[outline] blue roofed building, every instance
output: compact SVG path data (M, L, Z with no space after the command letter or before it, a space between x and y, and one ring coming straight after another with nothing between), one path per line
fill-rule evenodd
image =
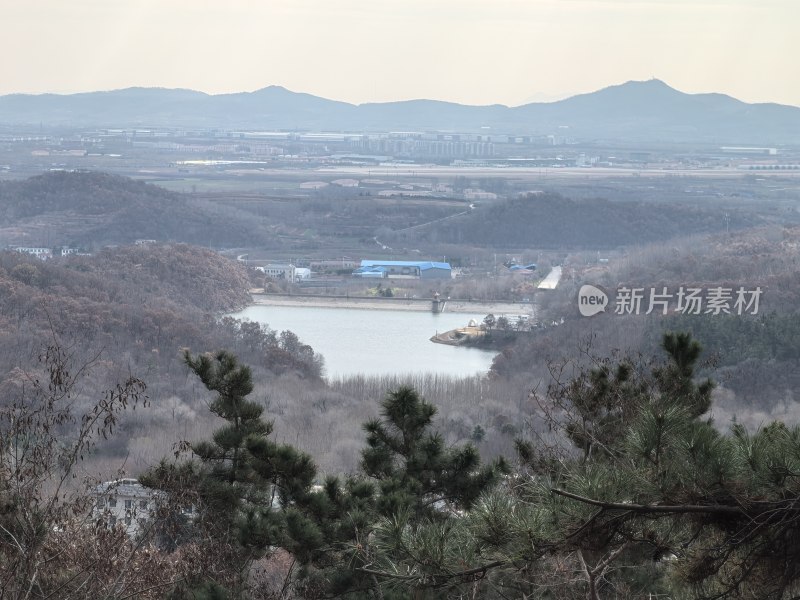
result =
M387 278L387 272L385 268L381 267L361 266L353 271L352 275L355 277L366 278Z
M394 278L444 279L452 279L452 271L450 263L429 261L404 261L382 260L362 260L360 268L353 272L354 276L364 276L363 273L370 273L378 269L382 269L383 277ZM373 277L378 275L367 275Z
M531 263L527 265L512 264L507 267L509 271L513 274L526 275L533 275L537 268L537 266L535 263Z

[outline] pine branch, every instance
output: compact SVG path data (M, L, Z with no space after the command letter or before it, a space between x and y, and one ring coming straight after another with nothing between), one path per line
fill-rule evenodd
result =
M434 588L446 585L450 580L457 579L471 581L474 576L477 580L483 577L488 570L504 565L505 561L495 561L484 565L463 571L447 574L436 574L427 576L434 581L426 586ZM358 567L353 570L369 575L403 581L417 581L422 580L424 585L425 575L405 575L385 572L363 567Z
M743 516L749 516L748 512L743 507L722 505L646 505L626 503L607 502L585 497L555 488L551 488L552 493L587 504L610 510L623 510L642 514L653 513L671 514L688 513L729 514Z

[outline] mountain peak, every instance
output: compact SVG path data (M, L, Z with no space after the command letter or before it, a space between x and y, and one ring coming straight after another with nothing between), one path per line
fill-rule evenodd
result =
M268 85L268 86L255 90L251 93L256 94L290 94L295 93L282 86L278 85Z
M653 94L677 94L684 95L684 93L672 87L660 79L653 78L646 80L631 80L620 84L609 86L591 94L601 94L613 91L628 95Z
M675 90L662 80L653 77L653 78L646 80L631 80L619 85L623 86L636 87L645 87L653 89L666 89Z

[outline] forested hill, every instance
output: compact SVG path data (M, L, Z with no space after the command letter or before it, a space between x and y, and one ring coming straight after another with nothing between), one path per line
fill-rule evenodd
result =
M259 229L247 219L238 218L229 210L223 211L211 203L191 200L186 196L127 178L98 172L71 172L55 171L20 181L0 181L0 242L11 243L16 240L49 240L49 245L94 245L131 243L137 239L152 239L168 242L182 242L212 246L235 245L259 235Z
M227 348L248 357L249 363L273 374L292 372L306 378L317 379L322 364L311 348L302 344L291 334L280 336L255 324L243 325L215 314L244 307L249 301L249 280L243 265L206 249L180 244L124 247L105 250L94 256L73 256L63 260L43 262L29 256L13 252L0 252L0 348L0 374L33 359L41 344L55 335L72 345L77 353L102 351L105 360L122 361L135 372L152 363L155 355L163 368L175 373L184 373L178 366L181 347L203 352Z
M107 249L94 256L72 256L62 260L43 262L23 254L12 252L0 253L0 314L4 319L23 320L25 331L45 333L51 328L77 335L85 341L95 338L114 339L116 344L128 338L141 339L143 335L153 335L149 330L136 331L135 323L161 320L173 322L173 328L186 317L196 317L198 312L212 312L242 308L248 301L248 278L243 266L207 249L185 245L143 245Z
M609 248L646 243L699 233L718 233L725 228L718 209L680 204L649 203L598 199L570 199L557 194L543 193L484 205L461 217L440 222L426 232L428 236L442 242L465 243L502 248ZM763 223L762 217L731 209L729 227L734 230Z
M251 302L249 291L251 287L246 269L242 265L206 248L181 244L170 245L148 244L125 246L107 249L91 257L70 257L66 264L66 270L54 269L53 276L67 272L70 276L56 285L68 285L75 294L85 293L87 289L84 277L89 276L102 281L102 287L113 297L129 302L145 302L155 297L165 299L174 304L211 312L237 310Z
M618 352L651 356L659 353L659 343L665 331L690 332L705 348L703 367L720 385L716 416L724 424L725 418L737 413L739 421L757 427L765 415L782 412L796 422L800 417L797 391L800 387L800 312L797 301L800 296L800 226L768 226L710 236L702 235L631 249L624 259L605 265L580 260L577 256L565 264L565 274L555 292L539 295L538 301L543 324L563 320L559 326L538 328L532 335L519 337L496 358L493 369L500 377L519 376L548 361L572 357L583 343L591 344L591 352L598 356ZM705 305L701 312L679 311L675 295L670 301L668 314L656 307L647 315L652 290L674 295L689 288L700 289L707 298L710 290L727 290L734 299L740 287L748 291L760 290L757 306L738 314L733 300L719 313ZM597 285L611 293L609 310L588 320L577 311L578 290L585 284ZM624 288L645 290L641 310L625 314L616 313L618 290Z

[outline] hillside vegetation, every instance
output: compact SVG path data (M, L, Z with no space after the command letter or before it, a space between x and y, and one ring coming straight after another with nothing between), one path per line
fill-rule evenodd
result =
M181 350L203 353L226 349L243 358L253 370L256 402L267 408L280 435L301 445L314 455L324 472L346 472L356 467L356 450L362 443L361 422L376 411L375 400L393 386L413 383L421 392L437 399L441 409L442 430L448 444L471 438L475 430L481 431L481 447L491 455L510 451L515 429L510 425L519 414L524 396L498 382L490 389L482 378L459 379L421 374L413 379L353 377L325 383L323 358L290 331L278 331L258 323L242 322L223 314L244 307L250 300L248 275L243 265L207 249L182 244L111 247L92 256L73 256L44 262L16 252L0 253L0 381L6 402L38 368L42 348L56 340L68 347L73 367L92 362L91 374L77 398L76 409L80 409L107 384L132 374L146 381L150 407L126 414L113 443L92 458L94 467L109 476L122 466L133 475L170 453L175 443L208 435L216 426L205 405L211 398L188 378Z
M246 357L264 383L283 377L315 386L321 384L322 359L290 332L278 332L255 323L242 323L220 314L244 307L249 301L249 282L244 266L207 249L180 245L150 245L107 249L94 256L76 256L44 262L16 252L0 252L0 387L8 390L24 383L22 374L36 368L44 345L57 342L68 347L72 366L91 363L96 374L76 398L78 408L109 381L129 372L146 379L153 407L145 413L137 413L123 424L123 430L109 456L128 453L133 439L145 436L142 447L152 447L153 439L163 435L164 451L179 439L174 429L177 417L183 427L202 427L202 420L193 420L202 403L187 385L181 354L182 347L203 353L227 347Z
M536 248L562 250L619 248L701 233L719 233L727 226L721 216L728 214L727 227L736 230L779 220L793 222L795 214L742 205L733 199L723 206L718 199L696 204L630 200L631 195L605 190L609 198L572 198L551 192L485 202L471 210L462 199L380 198L362 190L331 189L306 198L271 197L267 194L182 194L128 178L101 173L56 171L19 181L0 181L0 244L31 246L75 246L92 249L111 244L129 244L138 239L188 243L210 247L237 247L285 254L316 255L375 252L375 236L399 256L415 252L453 256L483 250Z
M164 242L183 242L211 246L238 245L260 241L262 233L252 220L237 217L229 210L223 211L211 203L191 199L187 196L127 178L103 173L55 171L21 181L0 181L0 241L22 245L44 245L44 240L49 240L49 245L100 246L106 244L129 244L138 239L153 239Z
M552 193L542 193L482 205L466 215L442 222L428 232L428 236L442 242L463 243L504 248L611 248L649 243L699 233L720 232L725 228L717 208L682 204L647 203L631 201L612 201L600 198L584 199L573 199ZM729 228L737 229L762 223L762 218L744 212L731 210Z
M756 426L767 414L780 415L795 420L800 413L797 409L800 320L796 299L800 296L800 227L769 227L716 236L696 236L667 244L654 244L635 252L608 268L576 263L567 266L562 283L555 292L538 296L542 310L541 319L545 324L565 318L563 324L536 329L530 335L521 335L496 359L493 370L498 377L529 381L532 389L543 365L570 356L605 355L621 351L650 357L658 351L658 340L664 331L688 331L702 341L705 350L702 369L720 382L715 413L722 422L735 415L744 423ZM585 283L602 286L612 294L622 287L677 291L681 286L708 289L720 286L727 288L762 289L758 314L678 314L671 309L666 316L657 311L645 316L646 304L640 314L617 315L612 305L606 313L590 318L580 316L577 310L577 291Z

